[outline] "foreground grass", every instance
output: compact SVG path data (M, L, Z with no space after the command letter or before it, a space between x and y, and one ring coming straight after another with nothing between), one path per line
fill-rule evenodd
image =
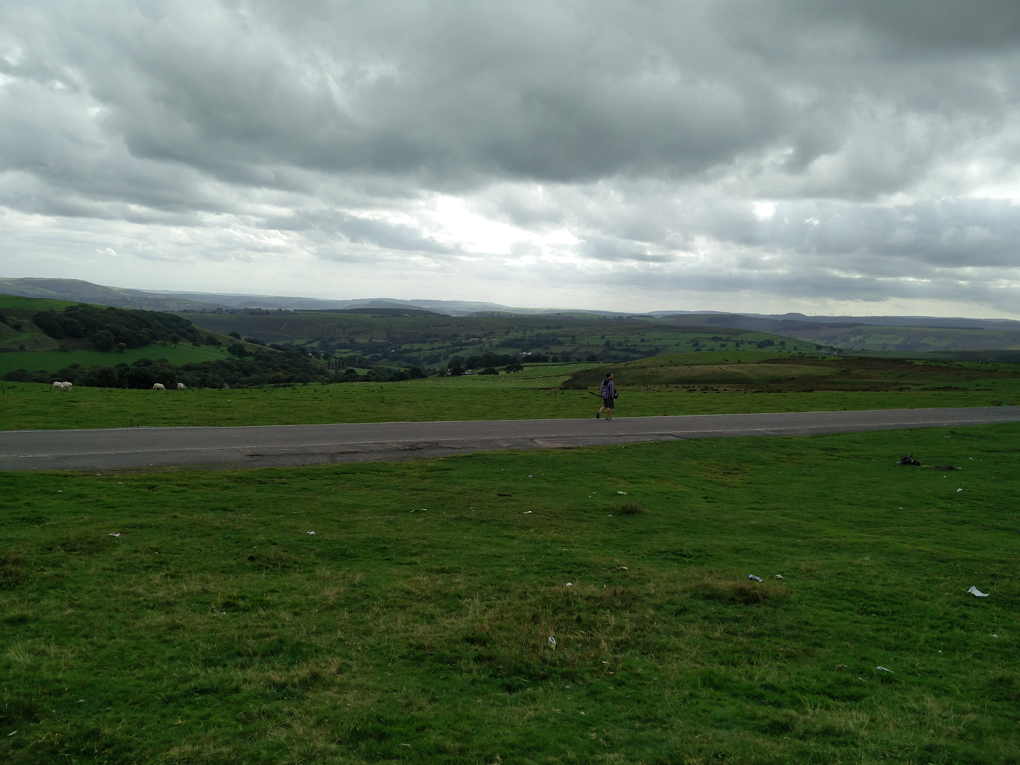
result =
M263 425L351 422L569 418L594 416L600 401L587 391L560 387L570 374L591 364L531 366L522 373L493 376L436 377L383 384L368 382L341 385L226 391L205 390L160 392L79 388L69 393L54 393L48 386L0 381L0 430L177 425ZM891 409L1012 405L1020 401L1020 378L1014 364L946 366L934 372L920 366L908 377L851 374L838 375L823 367L800 367L783 358L774 363L754 363L765 355L748 356L748 362L738 367L731 363L735 355L716 359L710 354L696 354L703 363L662 368L670 382L656 382L656 377L637 378L632 386L623 382L616 412L618 416ZM622 365L620 377L625 380L628 369ZM594 370L596 381L603 372Z
M0 760L6 762L321 763L408 762L834 763L991 763L1020 761L1020 670L1018 666L1016 447L1020 425L799 438L721 439L556 452L480 454L430 462L222 472L0 475ZM909 451L928 465L956 463L962 472L897 466L894 459ZM966 593L972 584L991 596L980 600Z

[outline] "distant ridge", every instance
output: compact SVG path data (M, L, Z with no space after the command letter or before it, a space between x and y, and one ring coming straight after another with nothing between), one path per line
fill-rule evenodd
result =
M854 328L871 326L927 328L931 329L1020 331L1020 321L955 317L893 316L811 316L799 313L768 314L673 310L662 310L643 313L557 308L518 308L485 302L419 299L372 298L334 300L300 297L130 289L97 285L83 280L52 278L0 278L0 294L4 294L161 311L210 311L230 309L297 310L309 311L367 309L410 312L417 310L452 316L502 316L523 315L619 317L653 318L693 326L714 326L763 331L783 336L814 340L821 333L837 333L824 341L837 345L852 341L839 335L851 334Z

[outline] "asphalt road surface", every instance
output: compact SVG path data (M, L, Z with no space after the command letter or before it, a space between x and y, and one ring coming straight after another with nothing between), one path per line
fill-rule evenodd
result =
M589 419L346 424L245 427L202 427L24 431L0 432L0 470L100 470L184 466L229 467L234 468L433 458L461 453L510 449L538 449L731 436L805 435L925 427L939 427L1020 422L1020 407L928 409L617 418L612 421Z

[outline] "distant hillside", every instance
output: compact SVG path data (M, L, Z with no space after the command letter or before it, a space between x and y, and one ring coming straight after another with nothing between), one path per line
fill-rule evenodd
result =
M351 312L382 317L440 315L466 321L478 320L493 332L492 319L514 323L516 319L530 318L551 326L560 322L602 320L652 322L673 327L703 328L710 335L726 328L759 332L820 346L831 352L836 350L871 353L946 353L1020 350L1020 321L956 317L894 316L851 317L812 316L796 313L766 315L716 312L656 311L642 314L592 310L550 309L523 309L482 302L415 299L370 298L346 300L212 293L153 291L107 287L79 280L28 278L24 279L0 279L0 294L130 308L189 313L196 322L211 326L230 325L234 330L250 323L259 326L250 333L265 333L280 342L321 341L347 332L327 315L334 312ZM250 312L281 314L316 312L319 319L308 316L300 320L271 321L263 330L264 321L198 319L195 314L234 316ZM584 346L585 342L562 344ZM599 351L588 347L584 353Z
M80 280L66 279L24 278L20 279L0 279L0 293L10 295L107 306L148 310L173 311L201 308L218 308L216 303L203 303L174 296L161 296L137 290L107 287Z

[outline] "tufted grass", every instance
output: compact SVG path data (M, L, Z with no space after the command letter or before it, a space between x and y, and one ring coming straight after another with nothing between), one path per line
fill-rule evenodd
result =
M7 763L600 762L617 763L1003 763L1020 761L1020 692L1017 557L1020 546L1016 459L1020 425L796 438L735 438L545 452L476 454L428 462L226 471L0 474L0 761ZM894 464L906 452L919 457L922 468ZM950 473L927 466L950 463L964 468ZM971 584L991 597L968 596Z

